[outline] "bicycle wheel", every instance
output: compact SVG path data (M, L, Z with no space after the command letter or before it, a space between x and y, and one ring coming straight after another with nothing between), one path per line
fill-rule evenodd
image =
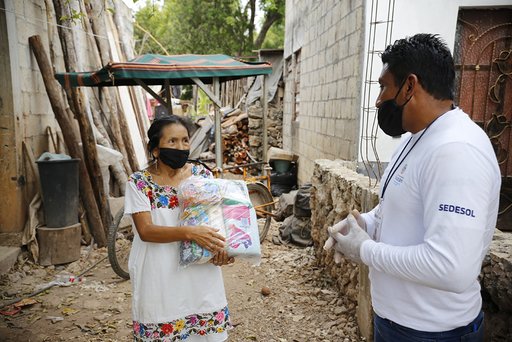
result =
M108 239L108 257L112 268L116 274L125 279L129 279L130 277L128 271L128 260L133 239L133 233L130 218L124 216L124 206L117 213L109 230Z
M259 232L260 242L263 242L267 234L270 227L272 215L267 214L272 212L273 208L273 198L270 192L264 184L257 182L253 183L248 183L247 185L251 202L254 207L262 211L256 210L256 212L258 219L258 226Z

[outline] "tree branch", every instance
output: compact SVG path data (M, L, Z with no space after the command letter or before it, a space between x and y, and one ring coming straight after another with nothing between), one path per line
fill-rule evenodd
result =
M265 18L265 20L259 33L258 36L254 42L254 48L256 49L260 49L265 39L267 33L270 28L274 23L282 18L281 14L277 12L269 12Z

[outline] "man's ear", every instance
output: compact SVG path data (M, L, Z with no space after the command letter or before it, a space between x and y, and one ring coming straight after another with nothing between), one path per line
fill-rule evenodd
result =
M414 94L417 89L416 89L419 85L419 81L417 75L413 74L411 74L407 77L406 86L406 93L407 97L408 97Z

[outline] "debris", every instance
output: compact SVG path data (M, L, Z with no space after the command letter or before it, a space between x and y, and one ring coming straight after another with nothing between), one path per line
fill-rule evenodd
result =
M14 305L15 307L20 308L27 306L33 305L39 303L37 300L30 298L25 298L15 304Z
M80 329L82 333L83 332L92 335L97 335L98 333L99 332L93 329L95 327L92 327L88 325L83 325L75 323L74 325Z
M66 307L62 309L62 314L63 314L67 316L73 315L74 314L80 311L77 309L75 309L70 307Z
M59 274L55 276L55 280L54 281L56 285L61 286L68 286L85 281L85 277L76 277L75 275L71 274Z
M295 322L297 322L301 321L304 317L304 315L295 315L297 316L293 316L292 320Z
M271 294L271 291L269 287L266 286L262 287L261 292L261 293L263 296L267 296Z
M54 324L60 321L63 321L64 320L63 317L57 316L48 316L44 319L50 320Z
M16 307L13 305L6 308L8 309L5 310L0 310L0 314L4 315L5 316L13 316L20 312L21 310L21 308L20 307Z
M96 292L98 293L101 292L106 292L111 290L114 286L113 284L105 285L98 281L93 281L87 284L82 284L81 287L83 289L92 289Z

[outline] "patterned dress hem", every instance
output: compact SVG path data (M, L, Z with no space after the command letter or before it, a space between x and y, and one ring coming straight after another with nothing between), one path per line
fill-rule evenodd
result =
M221 310L203 314L194 314L168 322L160 323L144 323L133 320L133 327L134 341L139 342L156 341L167 342L182 341L193 335L202 336L213 334L222 333L232 328L230 321L229 311L227 305Z

